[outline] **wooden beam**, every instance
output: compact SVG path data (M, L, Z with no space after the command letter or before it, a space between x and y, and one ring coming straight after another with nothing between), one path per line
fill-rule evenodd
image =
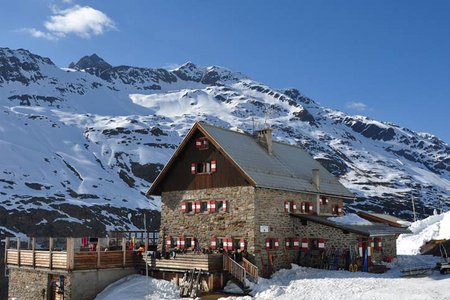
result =
M97 268L100 268L101 266L101 256L100 258L101 253L100 248L101 248L101 244L100 240L102 239L98 238L97 239L97 244L96 248L97 256Z
M20 267L20 250L21 246L20 239L18 236L16 239L16 246L18 258L17 259L18 266Z
M53 251L54 241L52 237L50 237L49 240L49 268L52 269L53 265L52 259L53 257Z
M33 236L31 240L32 256L32 265L34 269L35 267L35 263L36 259L35 259L36 257L35 252L36 238L34 237Z
M122 266L125 267L126 265L126 238L124 237L122 237L122 245L123 259Z
M74 267L74 253L75 243L74 238L67 238L66 247L67 254L67 258L66 265L67 269L72 270Z

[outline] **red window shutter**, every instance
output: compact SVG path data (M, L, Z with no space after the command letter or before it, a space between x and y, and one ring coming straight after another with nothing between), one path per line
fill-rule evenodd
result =
M208 203L208 212L215 212L216 210L216 201L214 200L210 200Z
M216 160L212 160L211 163L211 173L212 173L216 172L217 168L217 165Z
M289 201L285 201L284 204L284 210L285 212L289 212L290 210L290 202Z
M337 214L340 215L342 214L342 204L338 204L337 209Z
M239 247L240 245L240 250L243 251L245 250L245 240L242 238L241 238L239 243L240 243Z
M378 251L382 251L382 239L380 236L377 240L376 246Z
M297 209L297 206L295 202L291 202L292 208L292 212L295 213Z
M362 242L362 238L358 238L358 251L359 257L363 257L363 253Z
M227 200L223 200L222 210L223 212L227 212L228 210L228 202Z
M172 238L169 234L169 236L166 236L166 247L170 249L171 247L172 249Z
M293 247L291 248L295 249L299 249L300 247L300 239L297 237L296 236L293 240Z
M186 213L187 211L187 203L186 202L182 202L181 205L181 211L182 213Z
M217 240L215 236L214 236L212 237L211 238L211 244L210 246L212 250L216 250L217 248Z
M270 250L271 248L271 240L270 238L266 238L265 241L265 248L266 250Z
M201 149L203 146L203 139L201 138L197 138L195 142L195 145L197 149Z
M226 238L227 244L226 250L230 251L233 250L233 242L232 238L228 237L230 238Z
M190 168L191 174L196 174L196 163L191 163L191 170Z
M280 239L276 238L273 240L274 245L274 249L276 250L280 249L279 240Z
M301 242L301 248L303 252L307 252L309 248L308 238L307 240L307 238L303 238Z
M180 237L177 237L176 240L176 246L177 248L181 248L181 241Z
M195 203L194 201L195 207L195 213L200 213L201 211L201 201L196 201Z
M325 240L323 239L318 239L318 248L321 250L325 250Z
M191 238L191 248L194 250L196 247L196 239L195 238Z
M184 249L185 247L185 238L182 236L179 237L180 241L180 249Z
M309 213L312 214L313 212L313 204L310 202L308 203L309 207Z
M285 249L290 249L291 247L290 239L289 238L285 238Z

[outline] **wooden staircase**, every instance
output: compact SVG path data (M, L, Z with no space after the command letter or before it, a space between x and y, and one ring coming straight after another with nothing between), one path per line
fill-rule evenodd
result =
M251 290L247 284L246 280L248 279L256 283L257 283L258 279L258 268L250 262L247 259L243 258L242 264L240 264L234 260L228 255L224 253L223 256L223 266L224 270L228 272L243 290L245 294L249 294Z

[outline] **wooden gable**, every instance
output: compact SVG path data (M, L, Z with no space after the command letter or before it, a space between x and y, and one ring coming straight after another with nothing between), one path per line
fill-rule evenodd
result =
M161 195L162 192L216 188L255 185L252 181L230 158L211 137L207 135L206 131L202 130L200 125L196 123L181 144L153 184L147 194L150 195ZM211 162L215 163L216 171L210 170L204 173L197 164L207 163L211 164ZM203 145L199 148L199 141L204 142L206 139L207 147ZM192 169L195 165L195 174L193 174Z

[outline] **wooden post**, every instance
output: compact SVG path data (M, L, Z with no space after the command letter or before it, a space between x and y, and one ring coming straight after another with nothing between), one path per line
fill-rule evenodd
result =
M17 259L17 263L20 268L20 246L21 248L20 238L17 237L16 240L16 248L18 257Z
M101 257L100 259L101 251L100 252L101 245L100 238L97 238L97 248L96 246L97 254L97 268L100 268L101 266Z
M50 237L49 240L49 268L52 269L53 264L52 260L53 256L53 251L54 241L52 237Z
M122 245L123 259L123 263L122 264L124 268L126 265L126 238L124 237L122 237Z
M8 260L8 251L10 242L10 238L8 237L6 237L5 240L5 249L4 264L6 267Z
M74 267L74 255L75 249L74 251L75 245L74 238L67 238L67 246L66 244L67 252L67 259L66 266L68 270L72 270Z
M36 258L35 251L36 239L34 236L31 240L32 256L32 265L34 269L35 267L35 263L36 259L35 256Z

